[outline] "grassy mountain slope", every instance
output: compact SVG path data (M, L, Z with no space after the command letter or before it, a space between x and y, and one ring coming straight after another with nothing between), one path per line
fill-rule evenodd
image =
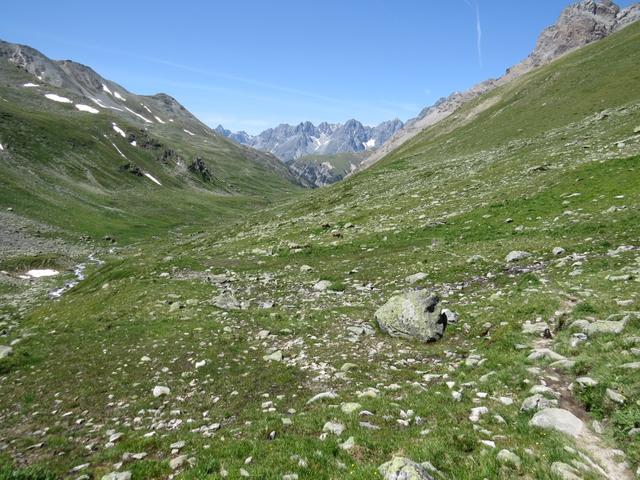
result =
M52 87L24 87L33 77L6 61L0 60L0 142L5 148L0 154L0 204L24 215L81 233L95 235L113 234L123 238L141 238L163 227L182 225L186 219L195 223L216 223L271 197L295 190L293 178L286 168L275 158L235 144L211 132L203 131L191 136L179 125L167 123L144 127L106 109L97 114L78 111L73 104L62 104L45 98L44 93L53 93L83 104L86 100L65 90ZM188 167L197 158L202 158L213 177L206 179L198 172L191 172ZM163 185L158 185L142 173L148 173ZM120 135L113 127L114 122L127 138ZM138 146L129 144L134 137ZM128 163L130 170L122 170Z
M396 454L432 464L434 479L558 479L559 461L587 480L605 478L599 468L616 473L608 478L632 478L640 462L640 405L640 375L626 364L637 362L640 333L638 282L640 275L640 75L640 24L636 24L466 104L454 115L427 130L375 166L336 185L272 206L236 225L219 226L191 237L160 238L124 249L58 302L43 302L27 314L17 305L4 307L9 340L17 340L14 354L1 362L0 428L6 472L66 472L78 464L97 477L120 468L138 478L154 478L176 473L183 478L239 478L243 469L254 478L280 479L293 472L301 478L380 478L376 468ZM372 326L373 312L395 293L417 286L433 289L460 318L438 343L424 344L390 339ZM593 436L579 440L528 425L533 413L519 410L535 385L542 394L582 418ZM575 345L573 321L628 318L622 334L595 334ZM549 348L568 359L558 364L527 358L534 348ZM522 332L526 322L548 322L552 340ZM220 308L213 299L232 293L242 308ZM496 454L504 448L519 456L519 465L502 463ZM506 263L505 256L514 249L530 252L523 261ZM345 427L340 436L322 431L329 420ZM315 394L330 391L338 397L307 403ZM622 448L629 467L620 466L612 448ZM574 380L580 376L590 376L596 383L582 388ZM154 385L170 387L168 396L153 397ZM427 275L410 286L404 277L421 271ZM316 288L319 279L331 282L327 290ZM472 408L487 407L474 421ZM126 452L147 454L137 461Z

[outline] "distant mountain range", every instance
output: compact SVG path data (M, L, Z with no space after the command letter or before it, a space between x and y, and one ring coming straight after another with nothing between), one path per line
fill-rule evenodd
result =
M234 140L239 143L262 151L271 153L287 164L307 155L330 155L368 151L372 151L386 142L392 135L403 127L403 122L397 119L384 122L374 127L366 126L352 118L343 124L322 122L316 126L310 122L303 122L297 125L281 124L274 128L270 128L255 136L250 135L243 131L234 133L220 125L214 131Z

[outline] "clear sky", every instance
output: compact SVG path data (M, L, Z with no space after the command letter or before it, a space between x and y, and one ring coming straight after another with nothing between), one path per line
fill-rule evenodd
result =
M138 94L170 93L207 124L255 133L280 123L298 123L303 120L341 122L353 117L370 126L395 117L404 120L416 115L425 106L454 91L464 89L487 78L499 76L509 66L524 58L532 49L543 27L553 23L571 0L540 0L532 2L517 0L331 0L317 1L293 0L169 1L3 0L0 24L0 39L30 45L53 59L72 59L93 67L98 73ZM620 0L619 6L628 6L632 0Z

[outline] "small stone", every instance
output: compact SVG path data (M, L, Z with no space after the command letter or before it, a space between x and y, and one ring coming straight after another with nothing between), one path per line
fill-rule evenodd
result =
M323 432L331 433L337 436L341 435L345 428L342 424L335 422L330 421L325 423L323 427Z
M187 459L187 455L180 455L180 456L173 458L169 463L171 470L175 470L181 467Z
M281 362L283 359L283 354L281 350L276 350L276 351L270 354L263 356L263 360L268 361L274 361Z
M170 394L170 390L168 387L164 386L155 386L152 392L154 397L158 397L168 395Z
M521 465L521 459L515 454L508 450L504 449L497 453L497 459L500 463L513 466L517 468Z
M548 348L539 349L533 350L527 359L530 361L533 361L541 359L546 359L552 361L557 361L567 359L565 357L553 351Z
M622 365L620 365L620 368L627 369L635 370L640 369L640 362L629 362L631 363L626 363Z
M481 406L482 407L478 407L472 408L471 413L469 417L469 420L475 423L479 421L481 415L485 414L489 411L487 407Z
M557 400L550 400L539 394L537 394L529 397L524 400L521 406L521 411L526 412L536 410L540 410L552 407L557 406Z
M12 347L8 346L0 345L0 359L3 359L8 357L12 354L13 350Z
M558 477L563 480L582 480L582 477L579 476L580 472L571 466L561 462L554 462L551 466L551 472Z
M524 251L511 251L505 258L506 262L516 262L527 258L531 256L532 255L528 252Z
M624 404L625 402L625 397L619 393L615 391L610 389L606 389L606 395L609 399L618 404Z
M314 291L323 292L330 288L332 284L333 283L327 280L322 280L318 282L313 286Z
M404 281L410 284L413 284L422 280L426 279L428 275L424 272L420 272L409 276L407 276Z
M309 404L313 403L317 401L328 399L334 399L338 398L338 395L334 392L329 391L327 392L323 392L316 395L306 402Z
M112 472L103 476L102 475L102 480L130 480L133 474L129 471L125 471L123 472Z
M347 403L342 403L341 407L341 411L346 414L350 414L362 408L361 404L354 402L345 402Z
M590 377L584 376L580 377L577 377L575 381L582 387L592 387L597 385L598 383L597 381Z
M552 254L556 256L559 256L565 253L565 249L561 247L554 247L552 250Z
M353 436L350 436L346 441L339 445L341 449L346 450L351 450L355 445L355 440Z

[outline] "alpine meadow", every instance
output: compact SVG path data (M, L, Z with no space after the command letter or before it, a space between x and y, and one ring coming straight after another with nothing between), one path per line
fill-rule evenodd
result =
M621 7L609 0L581 0L553 13L558 21L540 33L534 51L500 76L442 98L407 120L390 119L372 126L355 119L283 123L261 132L235 131L198 118L170 94L139 95L74 60L54 60L32 47L0 40L0 480L293 479L414 480L640 480L640 21L640 2ZM467 3L482 8L493 0Z

